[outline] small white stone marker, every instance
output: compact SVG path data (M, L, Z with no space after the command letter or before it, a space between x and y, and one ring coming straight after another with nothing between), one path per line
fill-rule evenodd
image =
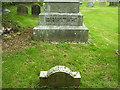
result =
M56 66L47 71L40 71L40 86L53 87L79 87L80 85L80 81L81 77L79 72L73 72L68 68L64 66Z

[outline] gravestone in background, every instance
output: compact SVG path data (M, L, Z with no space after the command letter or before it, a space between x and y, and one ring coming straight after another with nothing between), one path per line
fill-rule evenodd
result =
M82 42L84 43L88 41L88 29L83 23L83 16L80 12L79 14L79 8L80 4L79 0L44 0L44 12L40 13L40 18L39 25L35 27L34 26L33 32L33 36L34 40L42 40L59 41L70 41L70 42L74 41L78 42Z
M100 4L98 5L102 6L106 6L106 2L100 2Z
M40 9L40 5L38 4L34 4L32 7L32 15L37 16L40 14L41 10Z
M80 5L82 5L82 2L80 2Z
M109 2L109 6L118 6L119 2Z
M86 6L90 7L94 7L94 2L88 2L88 5Z
M22 5L18 5L17 8L17 14L22 15L28 15L28 8L26 6Z
M8 9L4 9L3 7L2 12L2 14L6 14L10 12L12 12Z
M40 86L43 86L50 87L48 86L53 87L79 87L80 85L80 81L81 77L79 72L73 72L68 68L64 66L57 66L52 68L48 71L41 71L40 74Z

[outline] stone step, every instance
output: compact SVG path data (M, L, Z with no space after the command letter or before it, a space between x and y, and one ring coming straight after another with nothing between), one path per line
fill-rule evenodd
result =
M33 29L34 39L35 40L39 41L43 40L54 41L66 41L73 42L71 41L86 43L88 40L88 28L84 25L82 26L38 26Z
M50 25L63 26L68 26L66 25L73 26L82 26L83 24L83 15L80 13L42 13L41 12L40 17L39 25L48 25L52 26Z

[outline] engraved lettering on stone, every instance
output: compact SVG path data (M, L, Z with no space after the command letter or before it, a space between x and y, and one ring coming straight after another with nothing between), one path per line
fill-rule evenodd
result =
M77 22L77 18L63 18L51 17L47 17L45 18L46 22L46 23L50 23L51 25L51 23L64 22L64 23L71 22L72 23L73 22Z

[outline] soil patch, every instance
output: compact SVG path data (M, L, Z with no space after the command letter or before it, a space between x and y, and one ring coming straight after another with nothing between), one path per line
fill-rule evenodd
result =
M29 27L25 28L25 30L21 32L14 33L8 34L3 35L2 48L3 52L9 52L18 50L22 49L27 46L31 46L32 45L31 40L32 42L32 32L33 28Z

